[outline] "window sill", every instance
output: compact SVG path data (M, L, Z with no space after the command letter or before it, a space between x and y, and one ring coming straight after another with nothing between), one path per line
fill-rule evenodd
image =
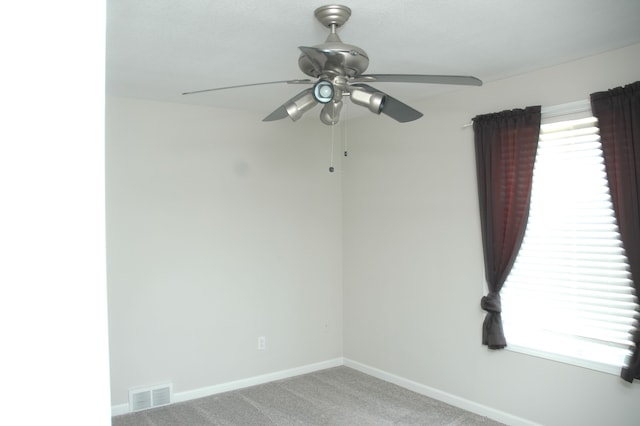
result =
M537 357L562 363L610 374L618 376L620 375L622 367L621 366L592 361L572 356L559 354L537 349L515 345L509 345L504 349L514 352Z

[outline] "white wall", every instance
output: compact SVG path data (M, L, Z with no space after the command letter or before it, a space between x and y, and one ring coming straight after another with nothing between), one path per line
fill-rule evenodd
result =
M257 115L209 108L108 97L107 108L107 235L112 394L113 405L127 403L128 388L171 381L177 393L333 359L342 355L341 210L341 173L329 174L330 129L310 117L309 121L264 123ZM257 351L257 336L267 337L267 350Z
M350 155L343 178L344 280L344 354L347 358L516 416L546 425L638 425L637 401L640 397L640 384L629 385L619 377L506 351L490 351L481 345L483 265L479 225L472 128L460 128L476 115L532 105L548 106L588 98L590 93L640 80L640 44L631 47L475 88L467 88L414 105L426 115L414 123L400 125L387 118L364 119L351 124Z

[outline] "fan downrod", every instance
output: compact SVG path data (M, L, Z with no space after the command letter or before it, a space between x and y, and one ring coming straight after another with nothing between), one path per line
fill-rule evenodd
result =
M325 27L333 27L337 28L346 23L351 15L351 10L349 7L342 5L326 5L317 8L314 13L318 21Z

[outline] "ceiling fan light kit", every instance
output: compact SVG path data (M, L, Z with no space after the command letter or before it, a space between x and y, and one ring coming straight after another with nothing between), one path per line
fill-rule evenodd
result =
M385 94L381 92L374 92L372 93L362 89L355 86L350 89L350 99L354 104L368 108L372 112L379 115L384 107L385 98L386 98Z
M320 119L324 124L329 125L334 125L338 123L341 109L342 109L343 103L340 99L339 101L335 101L327 104L323 107L320 115Z
M317 104L324 104L319 117L322 123L332 126L339 122L344 97L350 98L353 104L363 107L376 114L384 114L401 123L415 120L421 117L422 113L381 91L363 83L377 82L469 85L478 86L482 85L481 80L470 76L428 75L420 74L363 74L369 66L369 58L366 52L358 46L343 43L337 33L337 29L346 23L351 15L351 8L341 5L327 5L316 8L314 15L322 25L329 28L330 33L324 43L309 47L301 46L298 64L301 71L316 80L301 79L230 86L183 93L184 95L249 86L280 83L297 84L312 84L313 88L307 88L286 102L262 120L273 121L288 117L296 121Z
M330 81L326 80L319 80L314 86L314 92L313 90L314 98L320 103L326 103L331 102L334 98L335 94L335 90L333 85Z
M316 100L314 95L309 91L304 91L300 93L304 96L302 96L286 103L284 106L288 115L293 121L297 121L304 113L312 108L316 105ZM271 120L267 120L268 117L263 120L268 121L273 121ZM283 117L278 117L276 119L285 118Z

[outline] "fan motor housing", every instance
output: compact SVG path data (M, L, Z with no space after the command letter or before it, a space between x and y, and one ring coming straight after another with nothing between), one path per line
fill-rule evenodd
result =
M318 72L306 55L302 54L299 58L298 63L300 70L307 75L317 78L324 75L334 77L338 75L351 78L356 77L363 73L368 68L369 60L367 53L362 49L356 46L339 42L327 42L312 47L328 52L332 58L324 64L324 69Z

